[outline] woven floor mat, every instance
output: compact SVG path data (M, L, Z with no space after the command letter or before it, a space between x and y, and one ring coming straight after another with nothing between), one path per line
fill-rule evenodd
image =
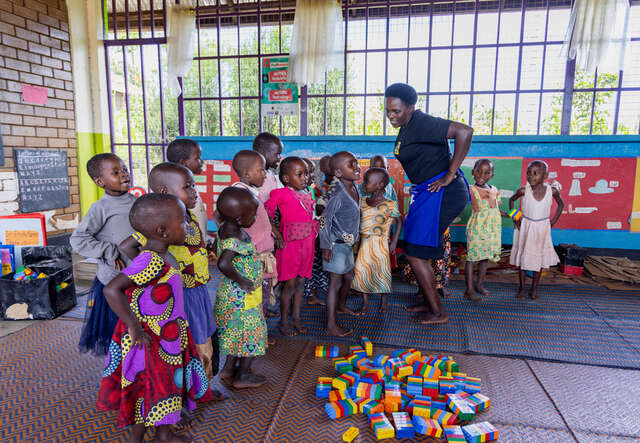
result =
M591 433L640 438L640 375L640 371L604 368L582 365L558 364L535 361L529 361L530 366L551 397L569 426L574 432Z

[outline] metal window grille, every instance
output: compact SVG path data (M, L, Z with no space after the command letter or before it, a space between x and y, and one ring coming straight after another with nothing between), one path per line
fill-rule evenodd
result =
M191 0L196 16L197 36L195 40L193 68L181 82L183 94L177 98L168 93L163 70L170 61L166 59L166 6L171 0L106 0L104 32L112 148L129 161L135 184L145 187L148 168L163 159L166 143L177 135L254 135L264 130L283 135L386 135L394 132L384 117L384 88L396 81L411 83L419 93L418 107L432 114L472 124L477 134L640 134L640 0L630 0L632 39L627 57L630 62L623 73L587 75L575 69L575 64L559 58L572 0L343 0L345 43L344 69L328 71L324 84L300 88L301 117L271 117L260 114L259 65L262 56L288 55L296 2L292 0Z

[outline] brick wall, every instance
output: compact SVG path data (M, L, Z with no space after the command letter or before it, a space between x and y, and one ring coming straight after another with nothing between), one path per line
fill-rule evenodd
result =
M72 219L80 213L75 126L75 118L68 19L65 0L0 0L0 117L4 149L4 167L0 167L0 213L14 213L18 211L16 181L13 154L14 148L66 149L68 155L69 165L71 203L69 207L47 212L49 234L61 233L62 221ZM48 99L45 105L26 103L22 100L22 84L42 86L48 88Z

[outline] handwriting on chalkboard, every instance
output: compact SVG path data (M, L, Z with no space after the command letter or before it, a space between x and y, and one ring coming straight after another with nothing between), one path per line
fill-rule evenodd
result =
M19 187L19 199L21 212L31 212L66 207L70 205L69 190L69 180L67 164L67 151L42 149L15 149L14 153Z

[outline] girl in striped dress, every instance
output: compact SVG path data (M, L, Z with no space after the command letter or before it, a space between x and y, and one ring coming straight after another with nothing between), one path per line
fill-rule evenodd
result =
M391 285L392 279L390 261L390 251L395 250L402 225L401 215L396 201L387 200L384 196L385 188L389 182L389 174L384 168L369 168L365 173L362 186L368 197L361 197L360 246L355 265L355 273L351 289L363 293L363 304L358 313L364 313L368 308L368 294L381 294L380 312L386 312L388 308L388 295L391 291ZM395 224L394 237L390 239L391 226Z

